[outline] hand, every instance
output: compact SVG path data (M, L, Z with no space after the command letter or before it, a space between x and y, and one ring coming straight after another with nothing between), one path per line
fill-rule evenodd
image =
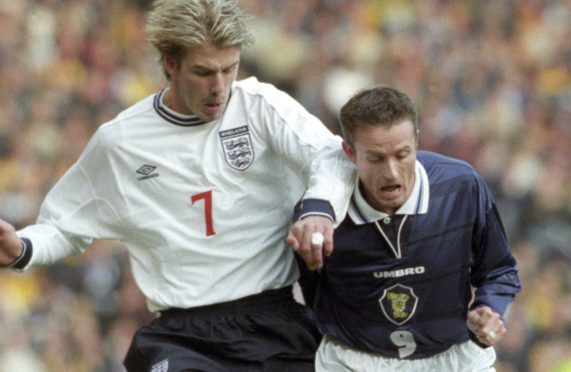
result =
M16 258L22 253L22 243L20 239L17 235L13 226L10 224L0 219L0 267L5 267L13 263Z
M469 329L474 333L479 341L485 345L492 346L499 342L506 332L506 329L500 315L487 306L483 306L470 311L468 314L467 324Z
M292 247L295 252L299 253L310 270L314 270L322 267L323 263L323 257L331 254L333 250L333 224L330 219L322 216L309 216L294 223L290 229L286 241ZM321 245L319 241L314 240L312 244L312 235L315 233L321 233L324 239Z

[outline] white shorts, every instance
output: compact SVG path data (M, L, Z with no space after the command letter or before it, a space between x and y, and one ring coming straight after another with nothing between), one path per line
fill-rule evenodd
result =
M389 358L352 349L330 338L325 335L316 354L316 372L353 372L394 371L427 372L431 371L440 372L470 372L474 371L489 372L495 372L494 364L496 359L495 350L491 347L484 349L471 341L456 345L441 353L428 358L412 360Z

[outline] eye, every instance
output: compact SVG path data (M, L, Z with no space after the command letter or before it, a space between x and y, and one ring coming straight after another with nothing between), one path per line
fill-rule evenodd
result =
M208 76L212 73L210 71L200 70L195 70L194 72L196 75L204 77L204 76Z
M410 151L402 151L397 154L397 159L402 160L406 159L410 153Z
M367 161L371 163L379 163L385 160L384 159L384 158L380 156L370 155L368 156L367 157Z
M233 65L223 70L223 73L228 74L233 72L237 67L237 65Z

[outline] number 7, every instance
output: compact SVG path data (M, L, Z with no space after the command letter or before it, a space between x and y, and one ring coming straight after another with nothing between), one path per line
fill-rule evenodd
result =
M198 200L204 199L205 216L206 232L206 236L210 236L215 235L213 224L212 213L212 191L210 190L205 192L197 194L191 196L191 201L193 205Z

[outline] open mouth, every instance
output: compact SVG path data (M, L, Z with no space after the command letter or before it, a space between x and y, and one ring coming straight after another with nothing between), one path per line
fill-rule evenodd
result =
M381 193L381 197L386 200L392 200L396 199L400 196L402 188L402 186L400 185L391 185L387 186L381 187L380 191Z
M401 187L400 185L389 185L391 186L386 186L381 188L381 191L384 193L394 193L400 191Z

